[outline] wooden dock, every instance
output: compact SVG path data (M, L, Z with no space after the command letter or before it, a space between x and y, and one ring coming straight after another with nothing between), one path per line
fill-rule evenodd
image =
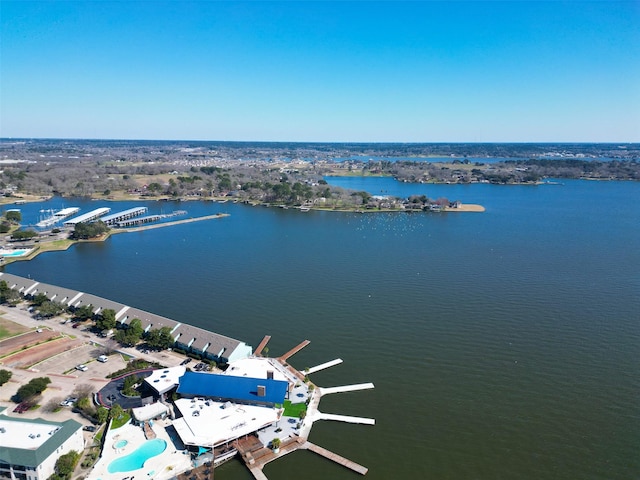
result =
M254 352L255 357L256 356L260 356L263 350L271 338L271 336L269 335L265 335L265 336Z
M324 457L330 460L354 471L362 475L364 475L368 472L368 468L358 464L313 443L307 441L303 444L302 444L300 448L307 449Z
M284 362L289 358L308 345L311 342L308 340L306 340L302 342L297 346L290 350L279 358L282 362Z

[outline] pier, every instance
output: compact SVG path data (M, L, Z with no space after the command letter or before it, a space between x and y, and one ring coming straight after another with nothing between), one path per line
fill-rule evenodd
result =
M200 217L196 217L185 219L168 222L159 223L150 225L144 225L125 229L121 229L113 230L113 233L132 232L136 232L140 231L167 227L182 224L221 218L229 216L229 214L214 214Z
M374 387L373 383L364 383L362 384L358 384L343 386L331 387L325 388L319 387L320 395L325 395L335 393L340 393L354 391L369 389L373 389Z
M265 336L261 342L255 350L254 353L255 356L260 356L263 350L264 349L271 338L271 336L269 335L265 335Z
M302 342L297 346L290 350L279 358L282 362L286 362L287 359L294 355L308 345L311 342L308 340L306 340Z
M353 471L365 476L369 469L346 458L332 452L324 448L312 443L308 441L302 444L300 448L307 449L332 461L352 470Z
M308 369L305 373L310 374L315 373L322 370L343 363L342 359L335 359L335 360L328 362L322 364Z
M346 423L360 424L369 425L375 425L375 419L360 417L342 415L332 414L323 413L318 411L317 415L313 420L325 420L338 421Z

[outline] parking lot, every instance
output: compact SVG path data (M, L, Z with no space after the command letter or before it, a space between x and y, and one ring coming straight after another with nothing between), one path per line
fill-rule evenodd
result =
M38 364L35 368L39 371L45 373L67 374L79 376L77 378L92 378L90 377L104 378L110 373L124 368L126 365L122 355L118 354L109 355L107 362L102 363L95 360L104 353L104 348L90 344L85 344L70 351L65 352ZM89 368L84 372L74 369L78 364L84 364Z

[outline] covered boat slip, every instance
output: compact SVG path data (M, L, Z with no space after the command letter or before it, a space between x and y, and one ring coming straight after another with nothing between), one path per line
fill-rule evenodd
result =
M76 308L87 305L94 307L93 312L97 314L106 309L113 309L116 313L116 320L121 328L126 328L135 317L140 320L145 331L167 327L171 329L171 333L176 342L176 346L188 351L202 355L207 358L228 362L234 361L251 355L252 351L251 347L243 342L201 328L186 324L91 294L39 282L35 280L0 272L0 281L5 281L9 288L16 290L27 296L34 296L40 293L44 293L48 299L69 306Z
M148 212L148 207L136 207L127 210L108 215L103 217L102 220L106 225L111 225L116 224L121 221L136 217L144 214Z
M69 220L63 223L65 226L69 226L73 227L79 223L88 222L95 220L109 213L111 209L107 207L101 207Z

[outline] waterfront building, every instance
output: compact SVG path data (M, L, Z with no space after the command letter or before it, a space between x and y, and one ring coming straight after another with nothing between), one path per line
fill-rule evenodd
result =
M67 420L63 422L56 422L39 419L27 419L11 417L6 415L4 408L0 413L0 478L8 478L14 480L45 480L55 473L55 463L60 456L72 451L80 453L84 450L84 441L81 424L74 420Z
M94 314L98 314L105 309L111 309L115 311L118 328L128 328L129 323L135 318L139 319L145 332L152 329L169 328L175 341L174 347L199 355L206 359L212 360L220 363L230 363L252 355L252 347L241 341L167 318L91 294L77 291L39 282L32 279L0 272L0 279L7 282L8 287L29 298L41 293L45 294L49 300L57 302L73 308L78 308L88 305L92 305Z

